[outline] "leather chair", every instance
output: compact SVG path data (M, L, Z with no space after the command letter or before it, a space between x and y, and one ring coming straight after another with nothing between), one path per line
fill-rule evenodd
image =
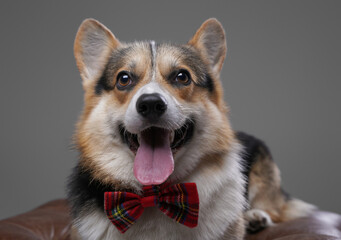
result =
M53 240L51 239L69 240L71 228L70 222L69 209L66 200L61 199L49 202L29 212L0 221L0 239L13 240ZM341 239L341 215L327 212L318 211L310 217L298 219L289 222L278 224L270 228L264 230L256 234L246 236L245 240L332 240Z

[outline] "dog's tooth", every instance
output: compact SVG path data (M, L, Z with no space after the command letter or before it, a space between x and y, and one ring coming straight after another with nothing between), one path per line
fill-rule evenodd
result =
M170 143L173 143L174 139L175 133L174 131L171 131L170 138Z

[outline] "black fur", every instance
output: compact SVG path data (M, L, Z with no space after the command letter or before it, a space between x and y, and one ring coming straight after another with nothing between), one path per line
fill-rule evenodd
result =
M184 62L194 71L197 76L199 82L196 83L197 86L202 87L208 89L211 93L213 92L215 88L213 80L209 73L206 65L201 58L198 52L197 52L192 48L188 46L180 46L180 48L184 57Z
M104 185L100 182L93 179L89 171L82 169L78 164L74 169L69 179L68 186L68 199L71 206L72 214L75 217L79 216L80 212L86 207L90 207L92 205L104 210L104 192L112 190L110 186Z
M103 91L109 91L115 89L116 79L114 79L114 75L123 65L125 60L124 59L126 55L127 57L128 52L132 50L132 47L128 47L126 48L118 49L113 51L104 70L95 87L95 93L98 95L102 94Z
M250 135L243 132L236 132L236 136L237 138L243 146L244 147L244 151L242 156L243 158L243 174L248 178L252 166L258 156L263 155L261 156L268 155L271 157L271 154L266 144L261 140L255 137Z
M247 197L248 193L248 188L249 182L248 182L250 171L254 163L258 157L265 157L267 154L272 160L271 154L266 144L261 140L255 137L250 135L243 132L236 132L236 136L239 141L243 145L244 149L242 156L243 160L242 167L243 165L243 169L242 173L244 174L245 178L247 181L246 185L245 194Z
M95 87L95 93L98 95L102 94L103 91L109 91L114 89L114 85L110 83L107 77L107 68L106 68L103 73L101 77L97 82L96 86Z
M243 132L236 132L236 136L237 138L243 146L244 147L243 156L242 154L243 161L242 166L243 164L243 169L242 173L244 174L245 178L247 181L245 188L245 195L247 198L248 194L248 191L249 181L248 181L251 169L256 160L260 157L262 158L269 157L272 161L272 156L270 151L266 144L261 140L255 137L250 135ZM291 197L285 190L281 189L281 191L283 195L286 200L290 200L292 198Z
M91 208L95 208L100 209L104 211L104 193L108 191L113 191L124 190L115 187L114 185L104 184L97 180L93 178L90 171L81 167L79 163L73 170L68 182L67 191L68 200L71 207L71 212L74 218L81 214L82 210L86 209L87 211ZM129 192L134 192L130 189L125 187L124 191Z
M213 92L214 88L214 83L210 75L208 74L206 74L205 77L206 81L204 82L206 83L205 86L210 92Z

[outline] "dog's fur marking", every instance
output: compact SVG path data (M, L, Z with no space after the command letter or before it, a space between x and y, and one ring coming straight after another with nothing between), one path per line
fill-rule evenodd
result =
M126 56L134 49L131 47L123 47L125 48L118 49L112 52L102 74L97 83L95 86L95 92L98 96L99 95L101 94L103 90L108 91L113 90L115 86L115 79L113 79L113 74L119 70L121 68L122 68L126 60L125 61Z
M151 61L152 71L151 69L152 74L151 81L155 81L156 79L156 50L157 52L156 48L156 44L155 41L151 41L150 43L151 53Z

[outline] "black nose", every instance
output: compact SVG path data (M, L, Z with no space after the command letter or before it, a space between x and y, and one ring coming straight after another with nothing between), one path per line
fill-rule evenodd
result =
M165 100L160 94L156 93L151 93L153 94L145 94L141 95L137 101L136 106L137 112L144 117L150 119L150 120L154 120L161 116L166 110L167 108L167 104Z

